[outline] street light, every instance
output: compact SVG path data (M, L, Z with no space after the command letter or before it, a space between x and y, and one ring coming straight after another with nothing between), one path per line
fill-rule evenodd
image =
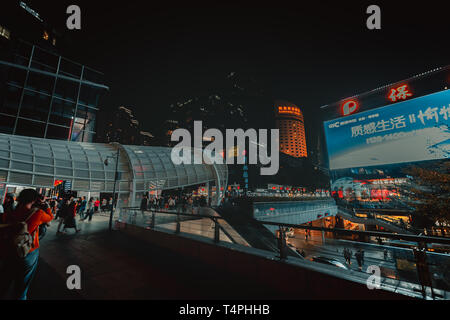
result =
M111 206L110 218L109 223L109 231L112 231L112 222L115 204L116 204L116 185L118 178L118 165L119 161L120 149L118 149L117 152L116 156L112 155L114 156L107 156L104 162L105 166L108 166L108 159L110 158L114 159L114 157L116 157L115 173L114 177L113 196L113 202Z

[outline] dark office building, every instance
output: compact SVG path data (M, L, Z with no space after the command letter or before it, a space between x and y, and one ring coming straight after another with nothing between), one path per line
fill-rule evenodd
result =
M148 146L153 145L154 136L150 132L144 131L141 125L134 115L132 109L121 106L113 112L109 111L109 112L104 111L101 113L103 127L100 129L95 142L104 143L110 143L115 142L130 145L139 145Z
M99 106L99 98L109 88L103 84L103 74L59 55L57 46L59 34L55 29L51 27L39 13L37 8L32 8L23 2L18 0L14 6L0 12L0 133L83 142L92 142L96 131L96 116Z

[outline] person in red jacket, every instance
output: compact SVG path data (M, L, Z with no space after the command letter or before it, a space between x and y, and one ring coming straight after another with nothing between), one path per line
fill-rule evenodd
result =
M95 212L98 212L100 204L100 200L97 198L95 202L94 201Z
M33 236L33 245L31 250L24 258L20 258L15 255L11 255L6 261L6 273L2 273L0 277L7 277L12 283L12 299L26 300L29 288L37 267L39 255L39 225L47 223L54 219L51 209L45 201L40 201L38 192L33 189L24 189L19 195L17 199L18 204L15 210L7 214L6 218L6 222L10 224L26 221L28 228L28 232Z

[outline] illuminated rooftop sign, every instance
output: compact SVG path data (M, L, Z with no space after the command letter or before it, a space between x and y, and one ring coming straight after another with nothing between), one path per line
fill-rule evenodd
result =
M300 116L301 114L301 112L299 108L297 107L283 106L279 106L278 109L278 113L281 114L291 114Z
M402 100L406 100L407 98L412 96L412 94L409 89L408 85L403 85L396 88L391 89L389 94L388 99L392 102L396 102Z
M348 100L341 104L341 115L343 116L347 116L356 113L359 109L359 104L357 100Z

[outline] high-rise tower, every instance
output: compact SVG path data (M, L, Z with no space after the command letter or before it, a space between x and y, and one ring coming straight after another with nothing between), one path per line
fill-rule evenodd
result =
M276 126L279 130L280 136L280 151L291 156L299 158L303 157L307 157L307 151L305 133L304 119L303 114L299 107L298 107L292 103L284 101L276 101L275 104L276 122Z

